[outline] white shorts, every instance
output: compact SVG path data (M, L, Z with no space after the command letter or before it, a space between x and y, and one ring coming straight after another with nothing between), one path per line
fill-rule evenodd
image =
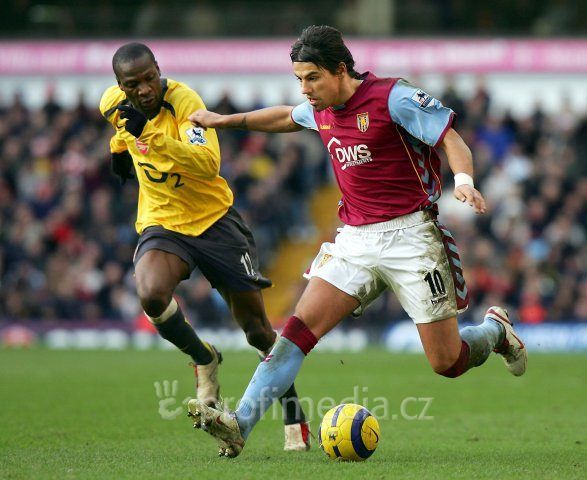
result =
M327 242L322 245L319 253L304 278L319 277L358 300L361 304L353 314L357 316L388 287L394 291L404 309L415 323L429 323L451 317L465 310L468 305L468 293L463 276L457 248L449 231L436 222L434 212L420 211L384 222L356 227L346 225L339 229L334 243Z

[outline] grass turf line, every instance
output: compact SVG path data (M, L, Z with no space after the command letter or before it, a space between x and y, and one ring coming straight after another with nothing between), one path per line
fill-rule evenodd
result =
M170 420L161 419L154 382L178 380L177 402L165 406L171 412L187 396L194 396L193 375L186 358L177 352L139 351L107 352L37 350L25 351L0 350L0 479L38 478L47 479L159 478L240 479L274 478L286 474L314 479L351 478L436 478L440 479L499 478L586 478L587 414L584 404L587 381L584 374L586 355L531 355L527 374L520 378L511 377L494 354L484 366L454 381L434 375L423 356L391 354L375 348L361 353L312 353L306 360L297 382L299 395L317 401L329 396L336 402L353 395L353 386L358 390L360 404L366 395L370 409L382 404L380 396L388 401L388 419L379 418L383 435L378 450L367 462L354 464L329 461L315 444L309 453L283 453L283 428L279 419L260 421L241 456L234 460L217 458L215 442L202 432L193 430L184 412ZM258 361L252 352L225 352L225 362L219 371L223 396L236 397L242 393ZM402 413L402 402L407 398L433 398L427 413L433 420L408 420ZM410 400L405 403L403 413L412 417L421 412L424 401ZM319 421L314 409L311 428L316 433ZM329 405L323 400L323 412Z

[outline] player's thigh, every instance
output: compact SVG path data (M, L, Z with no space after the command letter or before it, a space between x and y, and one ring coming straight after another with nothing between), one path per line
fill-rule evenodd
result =
M374 271L372 267L380 251L377 234L364 234L360 232L349 231L345 226L336 237L335 243L326 242L322 244L321 248L304 277L310 280L318 278L330 285L324 289L332 289L332 295L337 297L341 293L343 299L356 306L351 312L354 316L358 316L388 287ZM308 286L303 296L312 295L315 288L313 284ZM321 304L324 309L329 308L329 297L324 297ZM354 299L356 303L349 299Z
M295 316L301 319L318 340L333 328L344 318L350 314L359 307L360 303L356 298L341 290L320 277L314 276L310 280L295 308Z
M231 208L226 214L200 236L189 240L198 267L214 288L221 292L230 292L234 293L255 291L272 286L271 281L263 276L260 271L255 242L249 228L235 209Z
M135 265L135 273L138 295L142 298L154 296L169 296L181 280L189 276L189 267L185 261L175 254L154 248L145 251Z
M461 350L461 339L458 327L457 318L455 316L430 323L421 323L417 324L418 332L426 355L431 365L436 369L438 368L443 370L451 367L458 358Z
M384 239L385 247L381 256L379 268L380 273L388 285L392 287L404 309L416 324L437 322L455 316L466 308L468 299L466 288L462 274L456 246L452 245L453 250L449 250L443 239L442 233L434 221L429 221L425 223L394 231L386 232Z

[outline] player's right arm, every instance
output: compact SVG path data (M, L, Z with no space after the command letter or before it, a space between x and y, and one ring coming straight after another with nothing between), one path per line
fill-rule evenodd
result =
M117 104L124 99L124 95L118 87L112 86L105 91L100 100L99 109L102 115L113 127L116 131L114 135L111 137L110 144L110 149L111 153L120 153L128 149L127 144L121 136L116 123L118 117L116 109Z
M120 90L115 86L107 89L102 96L99 106L100 112L104 117L116 130L115 134L111 137L110 142L111 162L110 166L112 173L116 175L120 178L121 184L125 183L127 179L133 178L132 170L133 168L133 161L128 149L127 143L122 137L116 123L118 116L115 110L116 105L125 97Z
M197 110L190 115L189 119L194 125L206 128L214 128L219 129L234 128L274 133L283 133L299 131L304 128L292 120L292 112L295 107L289 106L275 106L254 111L229 115L223 115L213 112L205 110Z

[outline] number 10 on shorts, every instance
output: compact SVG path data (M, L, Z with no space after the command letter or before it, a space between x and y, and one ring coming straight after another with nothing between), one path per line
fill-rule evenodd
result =
M431 301L434 306L436 304L447 297L446 290L442 277L439 271L436 269L431 272L426 273L424 279L427 283L430 289L431 293Z

